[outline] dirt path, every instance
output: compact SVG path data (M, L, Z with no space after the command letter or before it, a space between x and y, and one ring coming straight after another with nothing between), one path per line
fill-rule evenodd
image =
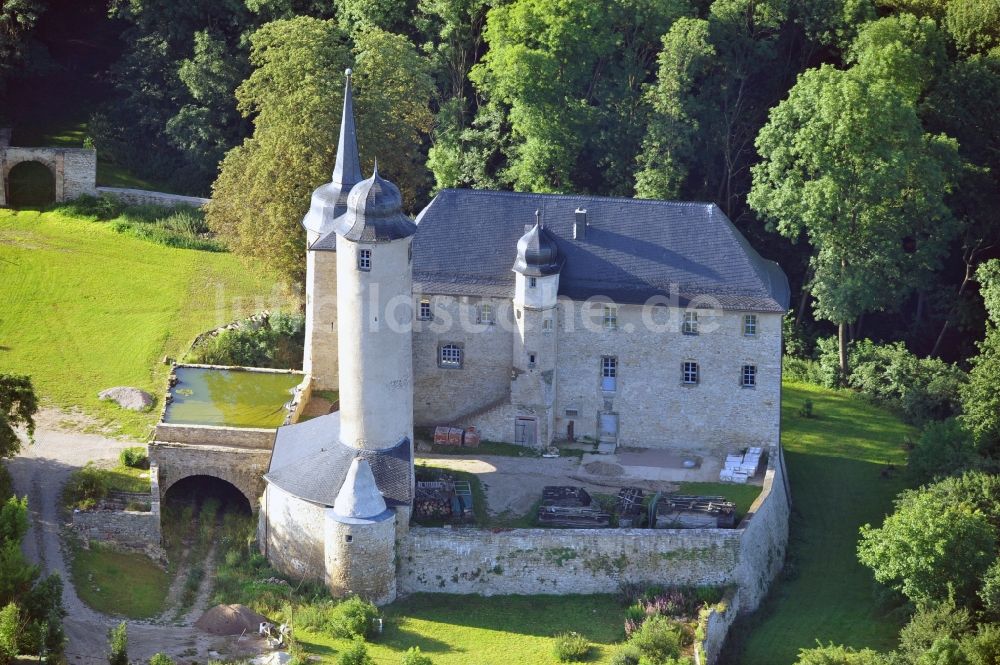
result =
M182 623L187 626L193 626L198 619L209 607L208 603L214 586L214 581L216 566L216 557L217 541L213 541L210 548L205 557L204 573L197 593L190 610L183 616Z
M106 663L107 631L117 620L90 609L77 596L60 540L61 519L59 497L62 486L70 474L88 461L114 460L122 449L134 443L63 429L67 415L57 411L45 410L39 416L35 444L23 448L21 454L8 462L16 493L29 497L31 525L24 542L24 550L29 559L39 563L44 574L58 573L64 581L63 603L66 610L65 629L68 642L66 654L69 662L85 665ZM226 652L226 640L207 635L188 626L171 626L139 621L129 621L129 654L132 659L144 662L155 653L164 652L174 656L184 655L205 662L211 649Z

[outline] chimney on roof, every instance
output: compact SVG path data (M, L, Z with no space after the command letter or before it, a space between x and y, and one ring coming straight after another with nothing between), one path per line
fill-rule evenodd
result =
M588 226L587 215L587 210L579 207L575 212L575 220L573 230L573 237L578 240L582 240L586 239L586 231Z

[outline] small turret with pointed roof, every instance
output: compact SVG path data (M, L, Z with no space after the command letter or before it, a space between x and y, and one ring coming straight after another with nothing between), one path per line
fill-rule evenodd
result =
M348 68L345 72L345 85L343 109L335 164L331 180L315 190L312 196L310 209L302 221L303 227L309 232L322 235L330 231L335 218L347 211L347 198L352 188L363 179L360 163L353 109L353 96L351 80L352 71Z

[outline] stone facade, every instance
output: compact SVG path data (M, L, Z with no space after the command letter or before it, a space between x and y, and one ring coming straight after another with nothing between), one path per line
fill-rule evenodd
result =
M144 205L148 204L169 207L185 206L197 208L201 208L208 203L210 199L201 197L186 196L138 189L111 187L96 187L97 194L104 195L114 198L128 205Z
M516 418L537 418L538 444L546 443L545 429L551 426L553 439L578 438L609 439L622 446L667 447L686 452L723 454L731 449L753 445L768 446L777 440L780 415L781 315L734 311L700 312L698 334L681 333L682 309L663 306L616 305L614 326L604 326L604 305L562 300L546 325L544 311L524 311L522 322L534 319L534 341L514 343L519 329L511 300L423 295L415 297L417 312L422 300L428 301L435 320L417 322L414 331L415 424L425 426L447 423L478 426L485 439L514 442ZM519 388L525 374L525 353L529 350L538 354L535 360L539 374L550 372L553 388L550 426L543 409L533 410ZM464 350L462 368L439 367L439 350L442 344L455 344ZM614 391L602 390L602 361L603 357L615 358L617 374ZM682 383L682 364L686 361L698 363L698 381L692 384ZM489 305L497 321L491 326L476 325L477 313L484 304ZM756 367L756 384L752 389L741 386L743 365ZM743 334L744 315L756 316L755 335ZM617 424L616 436L601 432L602 414L606 425ZM556 354L553 368L542 354L548 349ZM537 330L551 324L551 332Z
M336 253L328 251L307 251L305 341L303 370L312 377L313 390L339 390L337 331L337 274ZM309 243L315 242L318 237L316 233L309 233Z
M53 175L55 183L55 202L69 201L82 195L96 195L96 151L91 149L57 148L31 148L6 146L0 145L0 179L2 183L0 190L0 207L7 206L10 195L8 178L12 169L20 163L29 162L37 162L47 167Z
M276 569L295 578L323 582L325 574L325 508L297 498L274 485L268 485L261 501L261 510L259 519L258 538L262 552Z

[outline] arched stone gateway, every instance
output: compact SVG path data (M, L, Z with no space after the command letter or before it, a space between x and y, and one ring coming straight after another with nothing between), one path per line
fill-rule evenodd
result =
M17 203L11 199L17 197L18 166L27 162L34 162L48 169L52 177L52 201L61 202L74 199L82 195L96 195L96 151L92 149L42 147L17 147L9 145L10 139L10 131L0 130L0 188L0 207L9 207Z
M8 178L8 204L14 208L26 208L42 207L55 203L55 175L50 167L37 161L25 161L17 164L11 168Z
M245 492L229 481L217 477L208 473L191 475L174 481L162 494L167 505L175 501L200 503L209 498L219 501L223 509L228 511L232 510L243 511L247 514L252 512L253 502L246 496Z
M270 456L270 450L254 450L153 442L149 448L150 461L158 466L161 501L166 499L169 491L176 483L195 476L208 476L231 484L245 497L252 511L258 511L260 497L265 489L262 477Z

